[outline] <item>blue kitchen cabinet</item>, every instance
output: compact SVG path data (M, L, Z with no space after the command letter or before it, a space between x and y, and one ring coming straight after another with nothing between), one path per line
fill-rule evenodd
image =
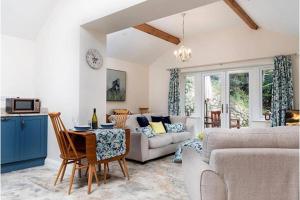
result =
M47 154L47 115L26 116L22 116L12 117L1 117L1 172L7 172L36 166L43 165Z
M20 131L18 125L19 120L18 117L1 117L1 164L9 163L18 160L19 154L19 142L20 138L18 136Z

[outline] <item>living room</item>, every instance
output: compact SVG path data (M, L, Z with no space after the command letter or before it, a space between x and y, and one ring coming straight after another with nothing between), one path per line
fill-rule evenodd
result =
M293 165L298 161L299 135L298 126L285 127L288 123L286 117L291 115L296 125L299 118L299 5L298 0L280 1L260 1L256 0L246 1L216 0L200 1L194 0L184 1L156 0L104 1L32 0L25 2L18 0L2 0L1 5L1 47L2 51L1 78L1 128L1 147L2 187L1 198L6 199L77 199L82 198L133 199L201 199L232 199L298 199L294 189L300 180L290 179L268 187L264 185L275 180L268 177L274 174L260 170L269 176L264 179L251 179L248 191L235 186L239 181L227 179L225 172L217 171L220 176L210 178L203 175L203 180L214 187L216 197L205 187L195 193L199 174L186 173L195 169L191 166L199 165L199 170L219 170L217 161L219 151L213 151L209 162L216 168L207 168L206 162L197 159L203 148L218 148L209 146L208 137L217 142L223 139L220 149L245 148L258 157L261 149L268 148L265 153L275 157L277 168L284 167L276 161L292 156L282 173L287 176L300 175ZM52 117L57 117L54 112L59 112L63 123L68 130L77 125L94 124L92 117L94 108L99 126L122 120L120 128L130 130L126 156L111 162L100 162L98 171L90 164L86 176L72 178L71 164L61 176L62 155ZM37 116L43 116L43 144L31 143L44 149L36 168L30 161L22 163L11 161L11 157L17 154L13 148L14 142L3 135L12 127L3 125L12 117L19 118L21 129L26 128L26 118L37 114L6 113L7 99L17 102L18 98L39 100L41 109ZM157 120L163 124L164 132L168 132L168 125L183 125L183 130L178 133L167 133L163 140L156 139L153 117L168 117ZM260 191L254 196L251 182L267 189L283 188L276 197ZM272 154L271 148L286 148L288 156L283 158ZM137 117L141 118L151 130L142 134L142 127ZM76 159L74 166L81 170L82 164ZM257 141L257 145L247 146L247 141ZM268 161L254 167L270 166ZM186 151L184 146L188 140L191 148ZM125 92L117 97L108 93ZM101 181L99 186L93 182L97 177ZM282 184L291 184L289 192ZM124 112L126 117L118 115L117 111ZM236 138L236 133L244 133L242 137ZM230 161L226 159L222 165L227 166ZM126 141L127 134L125 130L122 138ZM223 181L229 192L224 192ZM33 155L36 150L26 149ZM277 128L268 128L272 126L284 126ZM272 137L269 133L279 134ZM19 176L25 181L20 183ZM8 151L8 158L3 154ZM247 159L248 154L240 159ZM57 182L58 176L63 181ZM201 143L207 141L206 147ZM230 177L238 176L233 173ZM287 142L282 144L279 140Z

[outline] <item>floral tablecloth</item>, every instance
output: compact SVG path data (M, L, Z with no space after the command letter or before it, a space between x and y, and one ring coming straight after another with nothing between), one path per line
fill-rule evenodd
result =
M95 133L96 137L96 150L97 160L103 160L118 156L125 154L126 150L125 137L125 130L123 129L99 129L92 131Z

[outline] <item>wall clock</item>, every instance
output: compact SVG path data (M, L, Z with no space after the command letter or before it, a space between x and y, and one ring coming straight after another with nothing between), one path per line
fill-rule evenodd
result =
M102 67L103 63L103 58L99 51L96 49L89 49L86 54L86 60L89 66L94 69L98 69Z

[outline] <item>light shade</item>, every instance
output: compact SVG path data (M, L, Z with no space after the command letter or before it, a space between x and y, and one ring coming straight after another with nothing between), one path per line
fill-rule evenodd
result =
M174 56L175 54L176 58L183 62L184 62L190 59L191 57L191 53L192 53L190 48L186 48L183 44L179 49L174 51Z

